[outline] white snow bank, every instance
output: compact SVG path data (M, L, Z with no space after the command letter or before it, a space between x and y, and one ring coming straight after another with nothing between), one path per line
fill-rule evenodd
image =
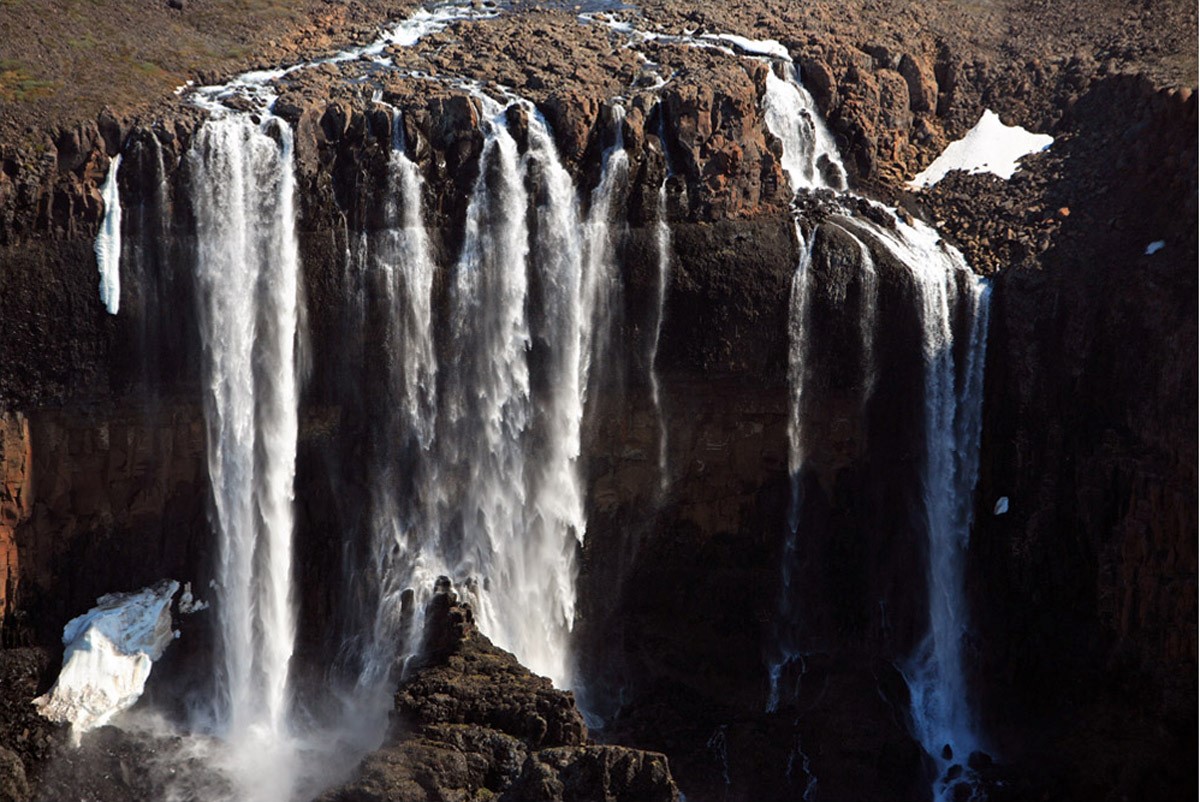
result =
M65 650L62 669L53 688L33 702L43 716L51 721L71 724L71 740L78 746L81 733L104 725L116 714L131 707L142 694L153 661L157 660L176 635L171 628L170 602L179 588L179 582L163 579L154 586L137 592L107 594L97 599L97 606L66 624L63 635Z
M1164 248L1166 243L1162 240L1158 240L1150 243L1145 250L1145 255L1152 255Z
M101 191L105 209L104 217L94 245L100 277L99 293L108 313L114 315L118 313L120 300L120 281L121 229L122 214L117 177L122 155L117 154L110 163L110 167Z
M973 173L990 172L1006 180L1010 179L1018 167L1018 160L1024 156L1047 149L1054 141L1053 136L1032 133L1018 126L1005 126L994 112L986 109L978 123L960 140L951 143L937 159L909 182L909 187L930 188L953 170L961 170Z
M994 515L999 516L1008 512L1009 506L1009 500L1007 496L1001 496L996 500L993 510Z

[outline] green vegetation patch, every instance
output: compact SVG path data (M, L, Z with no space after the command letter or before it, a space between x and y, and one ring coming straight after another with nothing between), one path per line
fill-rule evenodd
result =
M57 81L34 78L20 63L9 60L0 60L0 99L9 102L22 102L52 95L60 88L61 84ZM7 2L10 0L0 0L0 2Z

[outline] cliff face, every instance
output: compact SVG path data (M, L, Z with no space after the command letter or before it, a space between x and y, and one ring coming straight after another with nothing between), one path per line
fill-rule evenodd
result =
M1031 754L1049 744L1060 756L1051 768L1079 798L1158 795L1163 787L1186 789L1196 781L1180 773L1166 756L1194 750L1195 640L1196 420L1190 401L1196 396L1196 197L1189 183L1196 155L1186 133L1196 124L1196 101L1189 93L1157 91L1145 80L1126 78L1103 81L1073 107L1082 128L1051 191L1072 207L1041 273L1014 272L1001 277L988 367L989 409L972 570L981 654L980 674L1002 679L985 692L985 712L1010 751ZM1143 744L1114 757L1111 736L1119 730ZM1011 730L1015 719L1042 722L1037 738ZM1000 494L1011 498L1008 515L992 516L989 507ZM1097 123L1114 108L1128 110L1119 125L1106 127ZM1081 769L1084 754L1101 755L1102 768ZM1154 241L1165 242L1162 250L1147 254ZM1049 676L1070 677L1070 681L1044 683Z
M758 62L660 45L654 55L673 78L661 95L629 90L623 132L630 157L620 355L588 413L584 455L590 515L581 571L577 649L585 707L606 717L603 737L667 753L689 799L793 799L818 781L824 799L926 799L927 763L908 730L908 690L896 666L920 638L926 612L922 545L894 536L892 522L912 515L920 449L919 368L911 286L881 252L873 374L851 325L861 302L861 252L818 206L806 216L813 244L815 338L811 458L802 477L804 544L797 593L806 647L794 703L768 715L764 644L778 624L780 562L787 523L788 298L797 255L777 142L765 133L760 106L767 68ZM791 49L847 160L853 183L934 221L995 278L987 369L984 440L968 581L975 634L968 660L983 726L1017 791L1076 799L1171 796L1195 784L1183 769L1195 752L1196 98L1086 58L1047 60L1019 74L957 40L903 31L823 31L766 4L759 20L719 19L673 5L661 19L777 37ZM0 500L0 600L6 644L53 643L64 621L104 592L141 586L167 574L205 584L212 560L191 264L194 242L186 154L200 116L181 106L157 119L112 116L47 134L41 147L7 152L0 176L0 404L4 405ZM381 313L354 307L346 266L353 238L379 227L392 115L345 83L350 66L328 65L290 80L275 109L294 125L308 331L297 489L302 652L307 659L337 648L342 540L358 528L364 483L334 476L369 449L370 377ZM474 71L521 91L547 119L582 194L596 184L616 94L637 83L641 66L597 28L538 11L433 37L421 66ZM479 107L464 90L400 77L385 79L382 98L402 111L409 150L424 176L426 217L440 265L457 254L480 150ZM1055 133L1059 143L1013 182L961 176L917 198L899 184L994 102L1015 121ZM100 304L91 242L102 212L98 186L119 149L126 220L122 314L110 318ZM658 190L667 175L672 262L658 361L665 429L661 432L647 377L657 271L653 229ZM543 753L537 776L614 771L611 755L589 753L585 770ZM438 730L423 760L460 736ZM437 278L434 305L446 304L445 278ZM1009 514L991 514L997 497L1009 497ZM667 482L656 460L665 435Z

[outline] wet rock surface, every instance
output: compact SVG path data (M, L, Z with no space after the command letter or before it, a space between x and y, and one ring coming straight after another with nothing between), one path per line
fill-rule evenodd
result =
M600 800L607 802L673 802L679 798L664 755L626 748L592 743L570 693L554 689L549 680L530 673L510 654L492 645L475 627L470 607L456 602L452 591L436 594L428 605L423 640L427 645L396 693L393 730L388 744L362 761L356 781L320 796L320 802L369 802L398 799L455 800L487 799L556 802Z
M975 629L968 656L985 730L997 738L992 799L1194 798L1195 704L1196 101L1194 4L882 3L713 5L664 0L642 4L642 21L662 32L730 32L782 41L831 126L856 188L933 224L994 282L984 448L969 580ZM595 182L616 95L624 96L632 181L619 205L627 212L625 363L613 369L624 381L591 414L586 456L591 508L581 583L580 652L600 695L622 700L596 736L667 753L691 800L799 798L817 781L819 799L925 799L931 776L904 722L905 696L890 662L912 646L923 606L918 546L888 540L889 523L909 513L902 497L887 502L892 518L861 520L858 501L917 469L916 422L883 410L857 430L861 357L841 320L858 298L856 249L828 222L840 212L828 198L809 198L800 211L815 240L817 327L841 346L815 356L822 407L810 411L822 443L803 479L813 532L802 598L815 653L786 676L801 689L782 711L767 716L762 640L774 617L787 497L787 297L797 255L777 151L758 112L766 64L654 41L643 48L660 66L652 71L601 25L580 26L568 9L541 9L495 22L467 22L399 55L403 67L520 91L549 122L584 198ZM6 418L5 461L31 441L32 480L15 459L5 480L0 550L15 548L4 643L47 643L97 595L207 563L207 501L190 282L192 235L185 154L202 114L163 90L153 103L28 115L30 131L4 128L0 148L0 405L29 421L28 436ZM329 392L346 357L344 259L352 236L378 227L392 115L370 93L401 109L409 152L425 177L425 215L442 266L456 255L482 141L479 104L452 82L392 74L358 86L365 65L349 63L299 71L282 82L276 112L294 125L306 286L312 359L297 491L303 649L319 654L336 604L327 585L343 511L362 498L362 487L332 487L320 467L333 449L355 460L356 412ZM397 708L406 728L336 799L469 798L483 789L515 799L581 798L584 786L626 799L659 799L666 763L640 752L590 745L570 702L481 644L454 606L445 664L426 666ZM903 183L976 122L983 108L1058 140L1009 181L954 173L928 192L912 193ZM667 171L674 254L659 360L669 441L670 490L658 491L657 418L647 398L645 347L657 267L652 235L657 190ZM142 244L127 277L121 317L103 314L91 244L102 213L98 188L120 150L128 239ZM214 62L195 78L214 82L245 66L271 66L343 44L345 27L279 24L294 33L234 62ZM915 348L902 281L884 288L887 346L899 355ZM23 725L0 738L37 784L41 730ZM109 732L97 764L114 777L146 755ZM368 38L394 5L337 4L349 8ZM885 465L867 458L871 436L907 457ZM911 402L912 373L877 377ZM1007 516L990 514L999 495L1012 500ZM661 107L649 85L669 75Z

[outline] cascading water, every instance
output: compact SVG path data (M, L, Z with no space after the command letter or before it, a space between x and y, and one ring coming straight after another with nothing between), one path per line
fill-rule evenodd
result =
M764 116L767 127L782 143L782 165L793 192L825 188L839 190L846 189L845 170L832 137L820 117L813 99L796 78L794 65L789 61L780 64L787 75L787 80L779 77L773 68L767 75L763 104Z
M668 462L668 432L664 415L659 378L656 365L662 330L665 318L665 307L670 278L672 241L667 212L667 187L670 176L670 164L666 149L666 140L663 121L665 112L660 105L660 120L659 141L664 162L664 176L658 191L656 211L655 240L657 256L656 313L648 351L647 362L652 403L659 423L658 462L660 481L660 493L665 493L670 481Z
M409 272L396 301L404 311L403 336L395 340L392 369L400 376L401 422L395 430L413 435L425 454L414 498L378 507L387 513L377 523L376 559L384 576L384 591L366 669L376 678L385 677L397 647L407 654L417 649L407 610L422 610L438 576L447 575L473 604L481 630L562 687L571 681L567 645L575 614L575 550L587 528L577 463L585 393L594 350L605 341L613 276L609 220L614 189L623 182L624 147L612 149L586 225L581 223L576 190L557 153L546 123L529 103L517 100L504 105L478 92L484 138L479 171L468 208L462 250L451 275L450 311L451 357L457 367L441 380L436 417L432 405L432 328L427 298L433 270L427 244L414 232L400 257ZM398 147L393 155L409 229L419 221L419 176ZM512 113L527 117L528 148L523 156L507 127ZM403 386L421 390L406 396Z
M660 482L660 492L665 492L670 482L668 462L668 435L661 396L661 389L656 366L657 357L665 315L665 305L670 276L671 252L671 235L667 217L667 177L664 177L658 193L655 239L657 254L656 315L648 358L649 377L652 403L659 422L658 463Z
M257 124L247 115L231 114L204 123L189 153L198 244L196 277L203 344L209 476L212 488L212 521L217 537L217 607L220 660L212 723L228 742L275 753L289 737L289 670L296 628L291 595L293 496L297 435L298 244L296 240L291 130L281 119L270 117ZM242 789L247 799L278 798L256 783L247 782ZM273 779L276 792L283 778Z
M940 768L934 787L934 799L953 799L956 782L972 783L969 769L958 782L945 773L955 763L965 767L966 758L982 746L971 711L962 659L963 640L968 628L963 569L973 518L973 496L979 469L979 450L982 422L983 376L989 315L990 285L970 272L960 253L941 245L937 233L920 222L890 230L872 227L874 237L912 271L919 295L924 371L926 448L921 482L925 529L928 540L929 630L910 660L902 668L911 692L914 733ZM961 367L954 365L954 319L968 320L968 336Z
M604 364L616 311L620 304L620 282L615 260L615 233L612 226L616 193L628 180L629 162L624 143L623 124L626 110L620 105L615 103L611 106L614 143L605 153L600 181L593 191L585 228L585 259L582 298L587 344L583 354L583 374L592 377L591 364Z
M378 591L366 620L357 690L385 688L397 655L417 651L418 618L439 575L449 576L474 606L481 630L560 686L571 684L568 644L575 613L576 554L587 526L579 465L583 412L620 315L620 198L629 176L621 105L612 105L612 142L583 216L577 191L558 155L546 123L530 103L509 96L503 104L475 90L484 142L458 260L448 269L449 291L443 319L433 307L435 260L422 217L422 173L406 153L401 115L394 110L383 230L346 235L356 293L374 281L383 289L388 419L372 423L382 440L370 479L370 549L365 557ZM296 633L291 594L292 489L297 440L297 339L301 330L290 128L269 113L269 82L305 65L238 79L264 119L222 110L199 130L189 154L198 242L197 280L204 345L214 529L218 532L218 610L221 661L211 724L244 754L281 754L294 765L299 750L290 731L288 666ZM860 328L866 371L864 402L872 387L876 274L867 239L890 249L914 274L925 337L927 457L922 476L925 523L930 539L930 632L905 672L912 690L915 731L932 755L947 743L957 757L976 747L961 666L962 554L969 530L978 448L988 289L921 229L896 222L896 230L850 225L861 250ZM788 303L788 465L792 486L783 569L782 623L772 664L769 710L780 706L780 679L788 665L805 663L796 631L795 588L811 337L812 241L796 220L800 252ZM762 103L767 125L783 146L782 166L793 191L846 189L846 175L833 142L784 50L718 36L773 62ZM664 489L668 480L666 435L656 365L672 249L665 178L659 189L655 239L658 257L657 314L647 356L652 399L660 420L659 467ZM104 276L120 255L116 157L105 184L106 220L95 250ZM966 366L956 375L952 351L954 304L968 304L972 326ZM284 799L290 787L255 785L244 761L232 769L243 799ZM457 15L420 12L412 30L397 28L389 42L408 44ZM817 783L798 740L791 762L802 761L807 800ZM438 374L434 331L450 336L441 349L455 369ZM381 55L372 45L326 61ZM709 744L725 758L724 728ZM115 314L119 288L104 298ZM522 145L512 120L524 116Z
M768 668L769 684L767 711L774 712L780 704L780 683L784 669L796 660L803 660L803 654L794 643L792 622L796 616L793 587L797 554L797 537L802 496L801 475L805 455L804 424L804 405L809 343L808 331L811 243L806 240L797 220L795 228L800 250L800 256L790 288L788 326L788 365L787 369L789 392L788 419L788 465L790 484L790 496L788 510L788 533L785 538L781 582L780 617L783 625L776 634L777 655Z
M432 287L436 267L423 219L421 196L423 181L418 167L406 154L401 113L391 108L393 134L389 156L384 230L379 233L373 263L382 284L384 301L388 315L386 325L387 418L382 427L379 464L373 469L371 551L368 557L375 594L366 613L370 629L358 679L359 688L383 688L399 643L414 646L417 622L405 603L405 592L417 578L404 568L418 552L418 528L423 521L412 488L420 488L436 427L436 357L433 338ZM398 474L402 463L418 476L403 484ZM415 450L415 458L402 459L405 449ZM401 485L409 490L406 498Z
M117 154L110 162L109 170L101 189L105 212L94 246L100 278L99 285L99 292L101 300L109 314L114 315L118 313L120 304L120 267L122 210L119 191L118 175L122 158L121 154Z
M807 364L811 347L809 329L811 242L807 241L797 217L795 227L800 254L790 290L788 325L788 367L789 403L788 426L788 466L791 488L788 512L788 532L785 539L781 583L780 618L782 625L776 635L776 653L768 668L769 684L767 710L774 711L780 703L780 683L784 669L802 656L794 641L796 615L793 589L802 494L801 475L805 459L804 410ZM815 109L815 105L805 89L796 82L794 66L789 61L782 64L791 80L785 81L769 70L763 100L764 116L769 131L780 140L783 149L782 166L794 193L815 189L839 189L845 186L845 171L831 137Z
M797 221L796 234L800 249L800 257L792 278L789 300L788 335L788 383L790 392L788 422L788 466L791 483L791 496L789 504L788 523L792 537L787 545L794 547L794 537L798 529L801 498L800 475L805 457L804 420L804 403L809 349L810 283L810 271L812 256L812 243L806 240Z
M910 272L916 287L923 338L926 455L921 480L924 527L928 537L930 630L903 671L910 687L915 735L941 768L934 789L936 799L949 798L954 784L945 773L956 759L960 762L981 744L971 717L962 662L962 641L966 628L962 565L970 532L974 486L977 479L989 289L987 282L971 273L960 253L942 244L936 232L919 222L910 224L880 207L893 221L889 229L864 220L847 218L847 225L888 249ZM784 81L770 72L763 103L767 125L783 145L783 166L795 191L818 188L843 189L845 173L808 93L794 81ZM789 320L789 469L792 479L792 499L789 511L790 536L785 543L781 619L794 624L791 597L801 497L799 474L804 462L803 405L808 344L808 270L812 252L797 224L802 256L793 281ZM878 280L870 249L848 228L838 225L859 243L862 293L858 315L864 366L864 404L874 385L874 317ZM769 667L768 711L780 704L780 680L786 666L801 655L789 633L778 633L777 657ZM953 348L957 304L971 325L963 368L956 372Z

